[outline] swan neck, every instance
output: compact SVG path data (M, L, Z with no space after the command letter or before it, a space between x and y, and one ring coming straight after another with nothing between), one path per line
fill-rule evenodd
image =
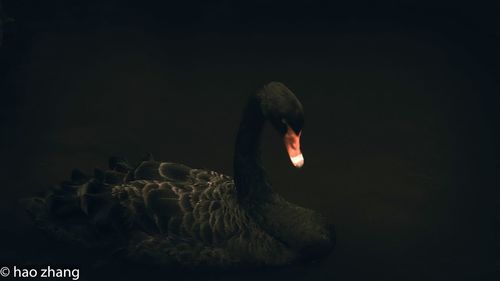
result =
M234 177L238 199L242 202L254 202L269 193L270 189L264 170L261 163L260 142L260 136L265 122L265 118L262 113L260 105L260 100L255 96L251 97L245 108L237 135L234 157Z

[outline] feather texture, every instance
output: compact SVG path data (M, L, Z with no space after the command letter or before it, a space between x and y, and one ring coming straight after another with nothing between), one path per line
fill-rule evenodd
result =
M299 135L303 122L302 106L290 90L280 83L272 82L255 95L251 96L245 108L236 140L234 159L234 179L214 171L194 169L182 164L156 161L151 153L134 168L122 157L110 157L108 170L103 171L96 169L91 177L77 170L73 171L69 181L62 182L45 197L37 197L23 200L38 226L58 238L88 247L101 247L130 260L173 266L223 268L271 265L284 265L305 259L318 258L329 252L335 243L334 231L327 225L322 216L315 212L290 203L274 193L260 161L260 134L266 119L280 132L285 132L284 124L289 124Z
M234 182L230 177L211 171L195 169L179 164L146 160L133 169L127 163L110 158L110 170L97 173L104 176L90 177L76 170L72 173L71 181L61 183L44 198L31 198L25 202L38 225L49 232L67 240L86 246L102 246L104 240L107 247L126 247L125 258L149 261L162 264L166 263L192 267L196 266L225 267L248 265L281 264L289 262L294 258L294 254L282 243L263 231L237 202ZM74 224L77 216L84 222L86 230L82 232L82 228ZM121 237L130 233L134 233L128 237ZM133 173L133 179L127 176ZM103 240L102 235L109 237Z

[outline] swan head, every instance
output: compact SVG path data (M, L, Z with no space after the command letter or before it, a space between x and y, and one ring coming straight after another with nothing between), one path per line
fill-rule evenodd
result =
M287 88L283 83L277 82L271 82L263 87L261 91L258 93L261 103L261 110L264 115L283 138L286 150L294 167L301 168L304 164L304 158L300 148L300 139L304 123L304 116L302 104L300 102L290 89Z

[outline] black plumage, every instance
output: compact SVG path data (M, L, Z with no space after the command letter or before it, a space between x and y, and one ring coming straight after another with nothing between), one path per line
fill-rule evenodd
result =
M92 177L77 170L73 171L70 181L63 182L43 197L26 198L24 202L38 227L59 238L89 247L102 247L112 252L118 252L124 258L134 261L196 268L200 267L223 268L289 264L300 260L318 258L329 252L335 243L334 231L325 222L323 217L315 212L290 203L271 190L270 184L260 163L259 142L260 131L267 119L279 132L284 133L283 124L274 119L284 119L299 133L303 126L302 106L290 90L280 83L273 82L251 97L244 112L236 143L234 161L235 179L212 171L191 168L181 164L157 161L150 156L133 168L124 158L115 157L109 158L109 169L105 171L96 170Z

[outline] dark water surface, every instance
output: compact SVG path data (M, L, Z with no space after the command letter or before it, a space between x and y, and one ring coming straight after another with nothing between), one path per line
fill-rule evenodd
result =
M0 51L1 137L0 263L10 265L65 265L80 268L80 280L112 279L129 280L285 280L494 280L500 278L500 210L498 109L500 105L499 68L500 64L497 9L443 4L332 4L311 2L270 4L258 1L251 4L209 3L161 4L118 1L3 1L6 14L15 20L5 25L4 41ZM186 274L141 266L98 267L103 253L86 253L50 240L32 226L16 200L43 191L68 175L75 166L90 173L94 167L105 168L108 155L123 155L134 161L150 151L160 160L179 162L198 168L207 168L231 175L233 143L245 97L270 80L285 82L302 101L307 117L303 135L304 169L292 170L280 139L269 129L263 134L265 163L276 191L294 203L323 212L337 227L338 244L333 254L318 264L252 272Z

